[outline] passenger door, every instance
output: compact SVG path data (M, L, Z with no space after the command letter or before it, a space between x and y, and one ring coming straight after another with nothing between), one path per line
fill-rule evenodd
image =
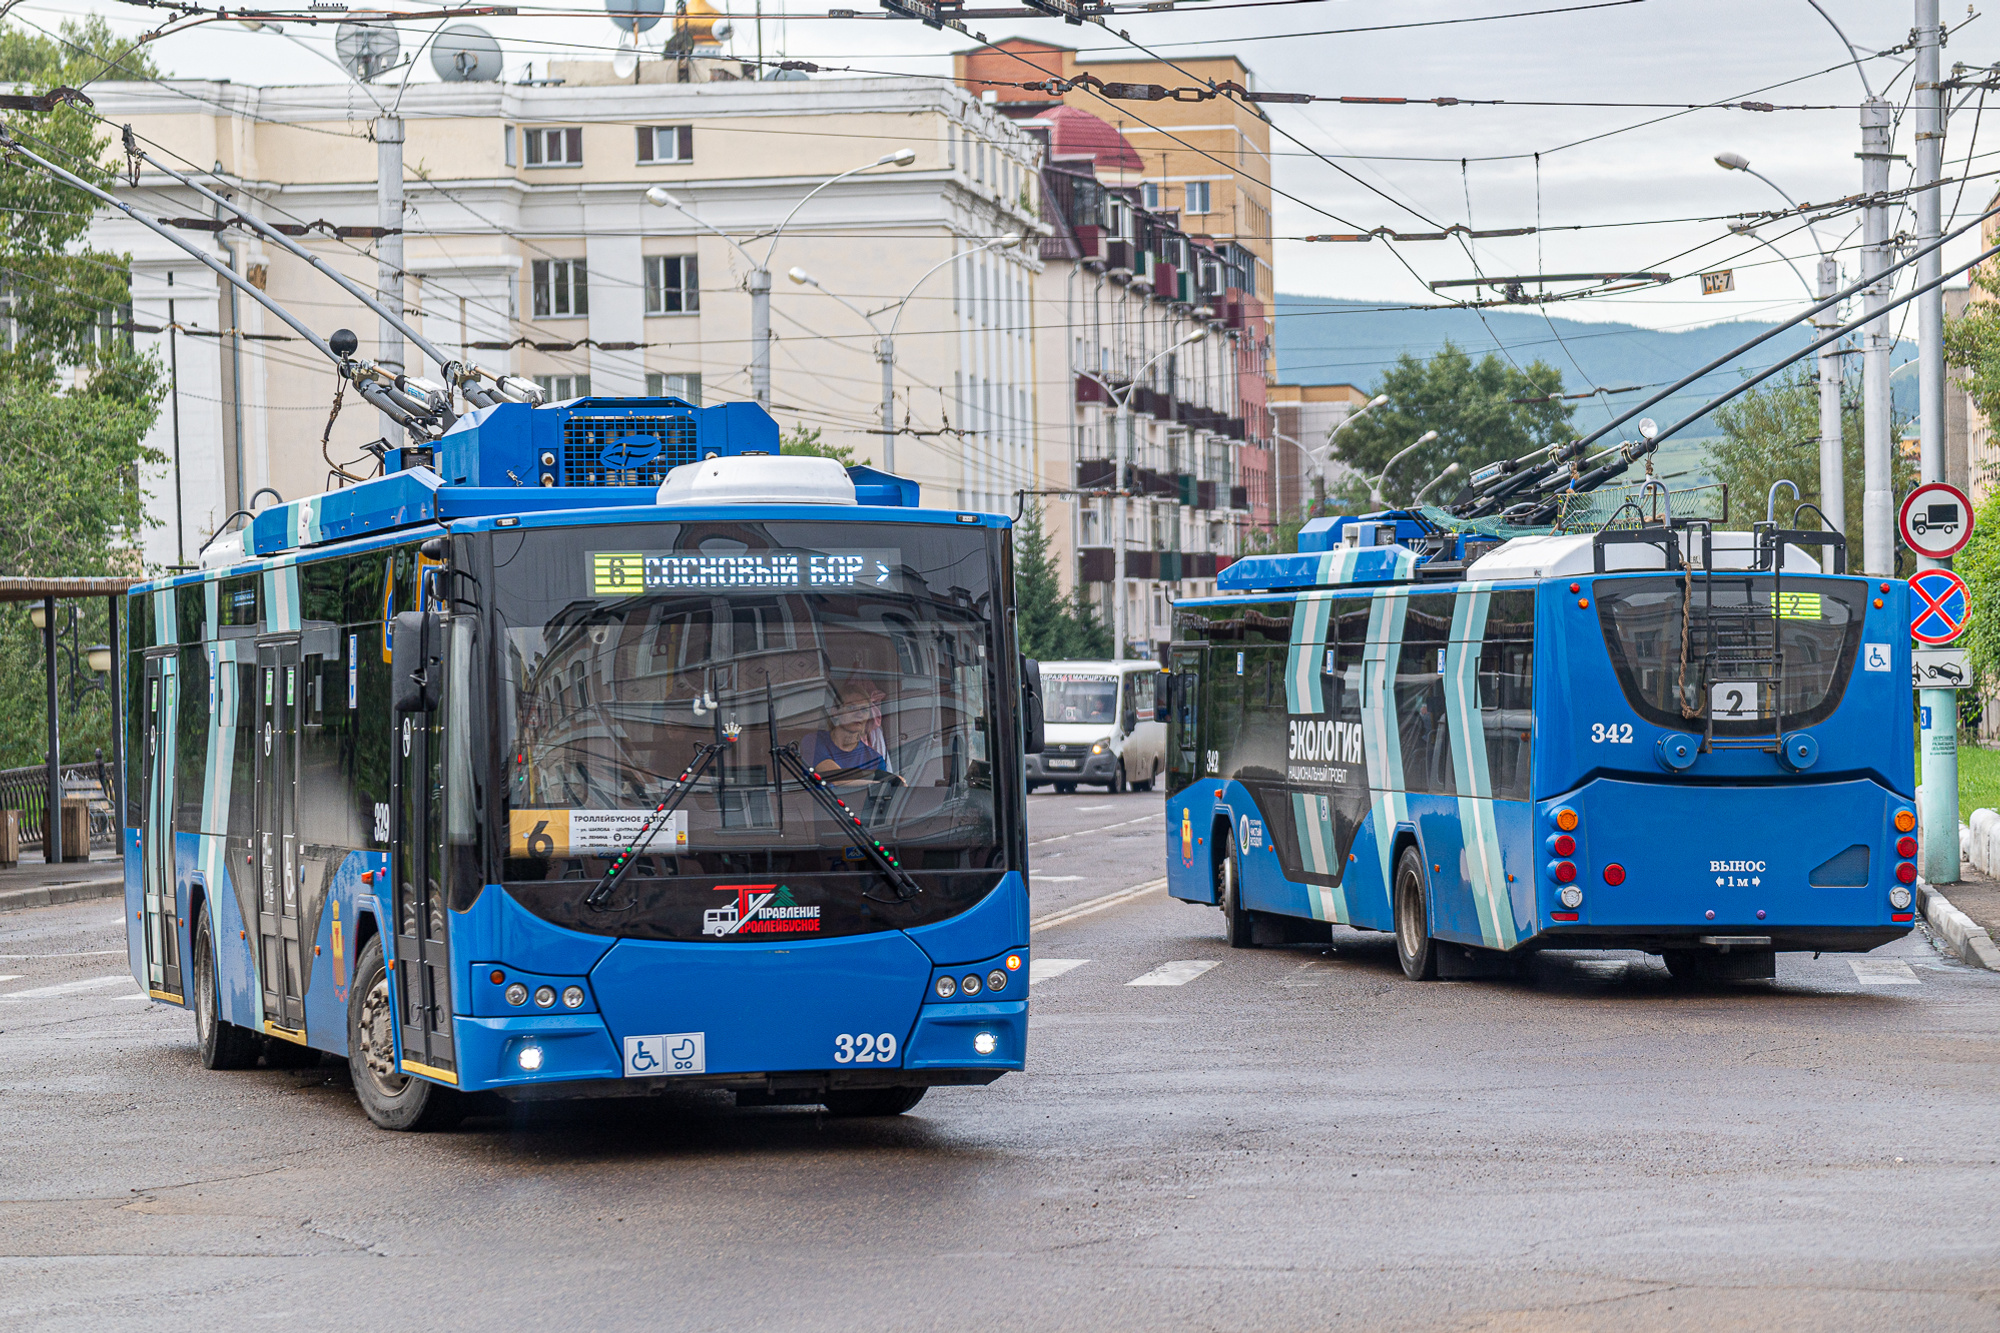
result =
M148 992L179 1002L184 996L178 945L178 883L174 850L176 699L178 681L176 647L149 650L144 660L144 751L141 841L144 930Z
M1200 692L1205 649L1198 647L1176 647L1172 652L1171 706L1168 745L1170 779L1169 792L1177 791L1199 779L1202 773Z
M395 922L395 970L393 987L397 998L402 1062L406 1070L456 1084L452 1025L442 798L442 668L433 660L428 665L430 709L393 715L391 860ZM430 660L442 656L442 619L433 615L396 617L394 672L414 671L419 655ZM424 638L426 619L432 644L410 643Z
M304 1039L303 981L305 973L300 924L300 854L297 811L299 711L303 698L303 673L297 637L261 641L257 647L255 782L255 848L257 899L258 968L267 1026L296 1039Z

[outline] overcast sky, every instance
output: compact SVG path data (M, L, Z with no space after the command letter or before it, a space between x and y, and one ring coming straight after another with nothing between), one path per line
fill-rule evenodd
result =
M1477 242L1472 257L1457 242L1326 244L1279 240L1279 287L1286 292L1411 304L1435 302L1428 281L1486 275L1630 270L1667 271L1680 280L1660 290L1548 307L1571 318L1623 320L1663 329L1797 312L1804 300L1800 279L1769 248L1728 235L1724 221L1681 221L1783 205L1762 181L1714 165L1717 151L1739 152L1801 202L1833 199L1859 189L1858 118L1862 81L1833 28L1804 0L1641 0L1564 13L1341 35L1326 30L1563 8L1579 0L1327 0L1253 4L1184 0L1176 12L1120 16L1115 23L1163 56L1224 51L1240 56L1262 89L1316 94L1682 104L1745 99L1828 108L1770 113L1637 107L1274 106L1275 231L1280 238L1390 226L1404 232L1469 221L1477 229L1588 224L1595 229ZM889 73L945 75L966 37L884 18L855 0L860 19L826 19L824 8L765 9L765 52ZM295 26L284 37L216 22L156 42L154 56L173 75L297 83L334 79L331 28ZM532 61L610 51L617 34L606 19L534 14L526 3L521 18L482 20L503 42L510 80ZM1864 57L1906 41L1914 12L1895 0L1821 0ZM1949 121L1946 176L2000 170L2000 100L1977 143L1977 94ZM1113 33L1041 18L970 21L987 38L1024 34L1110 56L1133 50ZM65 15L99 11L121 32L138 33L161 21L160 11L96 0L24 0L13 17L52 29ZM1965 24L1948 45L1943 64L1989 65L2000 56L2000 17L1976 18L1945 0L1945 24ZM1869 84L1902 112L1912 85L1905 54L1863 60ZM1812 240L1791 222L1764 229L1812 280ZM1995 176L1947 188L1944 206L1969 217L1994 191ZM756 51L748 0L730 0L735 55ZM1820 241L1854 265L1852 220L1844 217L1822 228ZM1693 274L1733 265L1736 293L1702 298ZM1901 116L1895 149L1910 152L1914 117ZM412 25L404 45L413 49L432 25ZM414 78L434 78L423 59ZM1978 253L1968 238L1955 253Z

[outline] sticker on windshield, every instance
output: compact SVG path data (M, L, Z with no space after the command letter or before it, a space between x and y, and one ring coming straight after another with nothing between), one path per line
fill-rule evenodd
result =
M1886 672L1891 670L1891 658L1890 645L1886 643L1866 643L1863 649L1864 668L1868 671L1881 671Z
M556 856L617 853L631 844L653 813L647 810L513 809L509 813L509 856L542 859ZM646 842L645 851L660 854L685 853L688 845L688 811L674 810Z
M705 1032L630 1036L624 1039L624 1072L626 1077L649 1077L700 1074L705 1073Z

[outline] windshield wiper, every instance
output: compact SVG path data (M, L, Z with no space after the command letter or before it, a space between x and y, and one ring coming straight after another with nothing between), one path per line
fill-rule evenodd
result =
M694 787L695 783L735 737L731 735L725 740L698 746L694 757L641 827L630 845L622 851L593 890L583 900L585 906L594 910L601 910L633 863Z
M837 820L845 820L857 836L854 843L891 885L899 901L907 901L922 892L921 888L901 865L899 860L870 833L862 822L832 790L822 777L802 761L797 743L773 749L772 754L782 767L788 767L828 813Z

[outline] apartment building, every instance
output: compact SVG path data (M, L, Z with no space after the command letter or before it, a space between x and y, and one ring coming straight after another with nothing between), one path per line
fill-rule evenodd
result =
M923 483L926 504L1009 510L1038 475L1035 334L1029 295L1043 265L1035 245L980 248L997 237L1036 233L1040 145L1016 122L962 90L910 79L738 79L721 63L668 60L615 70L610 62L554 62L535 82L273 87L191 80L92 85L98 109L189 170L209 170L268 221L307 228L301 243L366 288L376 283L376 124L390 99L404 124L404 304L427 338L492 370L534 377L556 398L663 393L698 402L751 398L749 274L768 260L772 286L771 410L785 430L806 429L881 462L879 337L898 316L892 366L897 470ZM350 395L334 420L335 375L308 345L189 256L121 218L94 227L93 244L133 254L133 323L175 373L171 400L149 442L169 460L148 473L150 562L186 562L231 513L372 474L379 419ZM236 226L215 231L206 202L149 168L117 188L142 212L179 221L187 234L324 334L347 326L374 355L376 318L299 260ZM804 198L834 176L908 147L913 163L872 167ZM652 186L665 186L681 208L648 205ZM787 281L794 267L818 284Z
M1278 514L1290 514L1321 498L1351 471L1328 446L1332 432L1369 402L1369 393L1351 384L1305 385L1271 384L1268 403L1272 422L1274 501Z

